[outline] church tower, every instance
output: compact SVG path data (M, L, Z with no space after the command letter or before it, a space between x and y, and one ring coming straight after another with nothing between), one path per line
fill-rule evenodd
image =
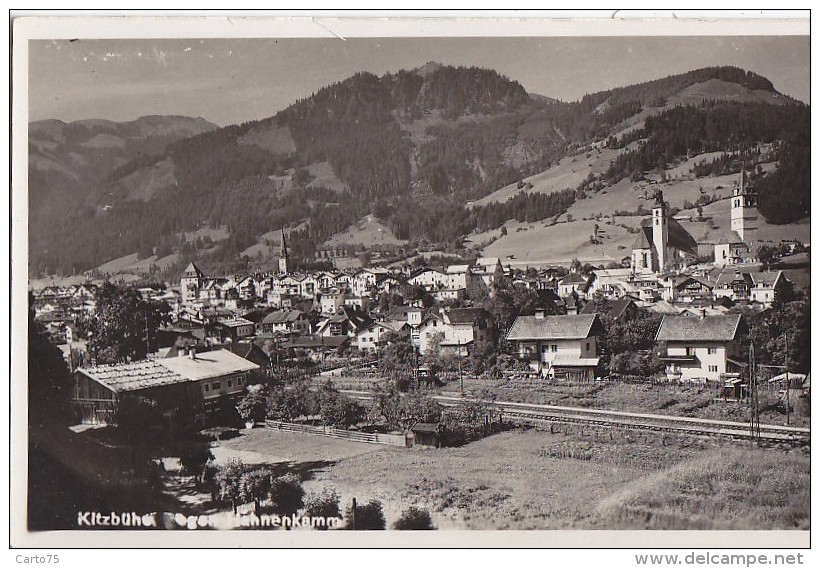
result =
M741 169L739 182L735 187L733 191L731 206L731 230L735 232L742 241L748 245L754 246L757 241L758 218L756 201L757 195L753 188L746 178L746 174L745 169Z
M189 304L193 302L197 299L205 277L202 271L192 262L186 268L180 280L181 304Z
M657 272L663 272L670 261L668 247L668 210L661 191L656 192L656 202L652 210L652 231L654 248L656 252L657 268Z
M286 241L285 237L284 228L282 228L281 235L281 241L280 252L278 261L279 271L280 274L288 274L288 255Z

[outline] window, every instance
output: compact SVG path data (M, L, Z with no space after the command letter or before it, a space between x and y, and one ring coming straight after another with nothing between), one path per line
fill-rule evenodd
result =
M712 355L717 354L718 351L717 348L713 347L709 347L707 351L708 353L708 354Z
M717 372L718 370L718 366L716 365L709 365L709 372Z
M557 352L558 348L558 346L554 344L552 345L551 346L551 350L553 353Z
M228 380L228 385L227 383L228 388L229 388L233 386L232 381L233 380Z
M657 218L656 217L655 224L657 225L661 224L658 222L661 221Z
M590 343L588 342L586 342L586 348L585 346L586 351L589 351L590 349Z
M218 390L222 387L221 386L220 382L217 382L213 383L213 388L214 390Z
M210 387L208 383L204 384L204 392L208 392L210 389Z

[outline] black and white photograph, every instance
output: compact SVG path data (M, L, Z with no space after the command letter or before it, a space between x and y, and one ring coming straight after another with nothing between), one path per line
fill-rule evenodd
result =
M515 546L562 546L555 535L602 536L608 546L648 547L669 535L729 534L712 547L808 546L810 526L810 179L811 157L809 16L719 28L690 19L680 33L646 21L627 34L567 27L554 34L548 15L471 36L454 17L432 35L407 23L400 33L362 23L265 20L177 24L91 18L78 27L64 18L18 20L14 45L12 406L12 524L23 543L60 537L61 546L107 546L106 539L133 534L139 547L196 534L198 544L260 542L273 547L344 542L338 531L382 531L392 546ZM347 532L343 538L379 543L376 533Z

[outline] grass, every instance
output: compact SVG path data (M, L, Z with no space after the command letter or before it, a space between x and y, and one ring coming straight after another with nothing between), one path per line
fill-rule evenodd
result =
M694 459L683 462L633 483L601 502L597 510L605 519L628 528L679 529L744 529L748 530L775 529L808 529L810 525L809 493L810 479L808 458L802 456L734 448L722 448L709 451Z
M809 456L803 453L737 446L733 442L699 437L562 425L546 431L520 430L498 434L459 448L393 448L262 429L244 432L240 438L221 442L220 446L289 460L289 467L302 469L306 491L332 487L340 494L343 508L355 497L361 503L373 498L382 500L389 525L412 505L431 511L435 525L442 529L720 529L807 529L809 525Z

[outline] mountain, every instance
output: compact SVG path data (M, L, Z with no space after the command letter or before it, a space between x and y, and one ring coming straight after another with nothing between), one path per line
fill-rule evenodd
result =
M145 116L129 122L116 122L105 120L80 120L68 123L58 120L46 120L31 122L29 126L29 215L32 249L36 257L39 245L48 244L43 239L51 236L49 227L58 219L86 207L93 207L103 202L106 188L104 180L114 172L126 173L127 169L118 170L127 164L133 169L147 156L159 155L166 150L169 144L184 138L218 128L204 119L179 116ZM126 192L125 198L148 199L154 194L142 187L132 195ZM152 176L155 184L161 180L160 186L170 186L173 182L172 176ZM142 186L148 185L150 181L144 180Z
M69 147L52 145L60 124L38 124L37 155L29 174L33 178L54 170L68 180L86 159L96 181L86 198L63 205L61 217L45 226L37 225L31 237L31 269L33 273L82 271L137 251L143 258L177 251L187 258L205 255L181 235L205 227L227 227L229 237L208 248L206 261L244 267L238 253L253 249L264 235L285 226L299 226L291 234L293 255L309 258L335 234L343 232L371 214L392 231L395 240L460 249L463 238L475 231L499 228L507 219L536 220L560 216L578 197L596 198L609 187L696 154L725 150L748 158L764 144L773 161L786 156L802 156L808 145L809 108L777 92L767 79L740 69L727 67L702 69L637 85L591 94L571 103L528 94L520 84L491 70L430 64L380 77L364 72L324 88L267 119L217 129L206 128L160 145L108 158L138 144L99 120L85 127L94 133ZM530 192L522 179L548 171L574 154L607 151L598 169L579 176L560 191ZM802 159L787 158L788 171L777 170L759 181L784 177L795 187L771 189L768 198L785 190L790 196L778 203L798 203L800 212L807 201L806 175L792 175ZM517 196L508 202L481 202L503 187L512 187ZM703 176L738 167L739 158L704 166ZM47 179L34 191L51 194L66 191Z

